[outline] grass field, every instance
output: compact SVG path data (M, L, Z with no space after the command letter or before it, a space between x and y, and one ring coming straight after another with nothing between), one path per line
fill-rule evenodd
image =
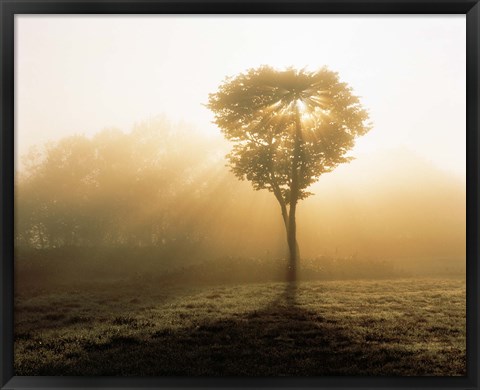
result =
M458 279L401 279L397 280L300 282L296 285L272 283L194 287L161 287L139 281L115 281L42 289L24 289L15 295L15 375L224 376L300 376L334 375L457 376L466 374L465 337L465 281Z

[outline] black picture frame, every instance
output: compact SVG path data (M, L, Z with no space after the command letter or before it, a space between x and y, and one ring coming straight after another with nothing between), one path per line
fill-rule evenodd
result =
M480 278L478 263L479 255L478 183L479 179L478 163L479 137L479 68L480 6L478 0L425 0L421 1L403 0L396 1L380 0L282 0L278 1L198 0L173 1L159 0L138 1L130 0L97 1L33 0L0 0L1 40L1 142L0 200L1 206L0 243L1 253L1 301L0 344L1 348L0 385L2 389L89 388L160 388L164 389L197 388L244 388L255 389L266 388L379 389L479 389L479 337L478 314L480 310L478 285ZM466 276L467 296L467 377L383 377L235 378L186 378L163 377L159 378L83 377L28 377L14 376L13 363L13 311L14 207L14 18L16 14L462 14L466 14L467 102L467 174L467 272Z

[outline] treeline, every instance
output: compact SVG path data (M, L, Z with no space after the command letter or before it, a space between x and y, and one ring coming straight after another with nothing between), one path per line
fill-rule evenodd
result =
M91 269L93 274L132 274L141 269L147 274L158 267L158 273L173 272L196 275L204 274L222 280L230 278L219 274L231 273L264 276L262 269L270 276L285 269L279 260L286 257L287 249L280 209L273 195L266 191L254 191L250 183L238 180L228 169L225 157L231 146L221 138L209 137L182 124L172 124L161 117L134 126L128 133L108 128L91 137L81 135L71 136L32 150L26 155L16 175L15 202L16 269L32 270L34 278L41 274L36 265L58 270L59 261L66 267L62 275L71 270L72 276L81 274L76 265ZM397 156L362 158L324 177L313 191L315 195L303 202L298 211L301 264L304 274L331 277L393 275L389 265L380 262L387 259L394 268L428 275L441 271L448 274L463 272L465 265L465 197L462 185L408 154ZM261 266L247 259L272 260L272 270L267 262ZM234 269L232 259L240 259L241 268ZM349 258L353 260L336 262L330 259Z
M215 228L221 229L220 223L216 225L211 222L220 211L218 206L234 208L238 183L228 172L224 162L225 153L220 142L207 139L182 124L175 126L163 119L157 119L134 126L132 132L126 133L113 129L104 130L91 138L79 135L68 137L39 149L33 149L24 159L21 171L17 174L15 207L16 223L16 246L39 249L46 249L77 246L86 247L173 247L197 246L212 238Z

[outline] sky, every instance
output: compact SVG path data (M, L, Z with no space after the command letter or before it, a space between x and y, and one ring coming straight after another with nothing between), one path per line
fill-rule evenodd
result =
M466 23L464 15L420 16L330 16L324 15L258 16L142 15L138 16L68 15L15 15L15 126L17 159L33 146L74 134L92 135L106 128L115 127L128 132L135 124L163 114L173 122L187 122L207 136L217 136L221 131L212 123L213 115L205 106L209 93L215 92L225 78L261 65L270 65L280 69L290 66L312 70L325 66L339 73L340 79L348 83L370 113L373 129L358 141L352 155L359 156L401 148L408 149L438 168L465 180L466 115Z

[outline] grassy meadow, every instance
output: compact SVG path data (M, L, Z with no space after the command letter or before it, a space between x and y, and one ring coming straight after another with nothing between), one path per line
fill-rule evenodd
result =
M465 283L463 279L429 278L411 278L379 280L307 281L291 284L276 282L191 286L163 286L148 280L132 279L58 285L24 287L15 295L15 375L193 376L318 376L325 375L416 376L461 376L466 374L465 311Z

